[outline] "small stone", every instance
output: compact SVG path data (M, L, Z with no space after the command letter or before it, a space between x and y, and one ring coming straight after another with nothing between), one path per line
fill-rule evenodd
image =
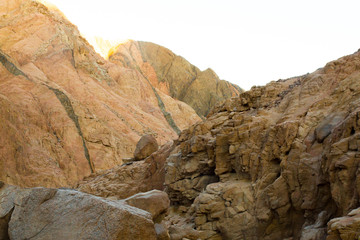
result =
M236 206L235 205L234 210L238 213L246 211L245 210L244 206L240 205Z
M236 151L236 147L234 145L230 145L229 149L229 153L232 154L234 154Z

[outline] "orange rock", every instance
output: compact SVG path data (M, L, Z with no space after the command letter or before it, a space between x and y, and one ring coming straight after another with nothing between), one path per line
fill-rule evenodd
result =
M168 49L150 42L145 42L129 40L113 48L109 53L109 60L118 65L129 68L138 70L154 87L176 99L180 100L188 104L195 109L199 116L206 116L215 105L231 97L237 96L243 90L235 85L220 79L213 70L209 69L201 71L182 57L176 55Z
M58 11L49 9L36 1L26 0L3 0L0 5L0 16L2 20L2 26L0 30L0 83L1 87L0 92L0 180L20 186L43 186L48 187L73 185L92 172L113 167L122 163L123 158L132 157L136 144L142 135L153 134L161 145L175 138L181 130L200 120L191 107L155 89L138 71L121 67L107 61L100 57L79 33L76 27L63 17Z

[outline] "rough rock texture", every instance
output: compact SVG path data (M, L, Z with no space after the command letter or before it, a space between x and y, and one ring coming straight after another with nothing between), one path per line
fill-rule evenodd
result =
M154 136L150 135L145 135L143 136L142 136L137 144L134 152L134 156L135 160L141 160L146 158L152 154L153 152L157 151L159 147L157 142Z
M332 219L328 224L328 234L327 240L346 240L359 239L360 237L360 208L359 208L352 210L348 215L348 216Z
M168 197L167 193L157 190L153 190L143 193L139 193L132 196L128 198L124 199L124 202L129 205L146 211L152 214L154 220L157 218L168 209L170 205L170 201Z
M146 192L155 189L160 190L164 190L165 172L165 162L173 148L172 142L169 142L161 147L159 150L144 160L140 161L137 161L121 165L109 170L101 171L83 179L77 186L78 190L102 197L113 197L117 199L124 199L141 192Z
M120 201L114 201L101 198L69 189L55 189L43 188L21 189L11 186L6 185L0 189L0 213L2 217L4 214L12 216L6 222L8 235L3 234L4 224L0 225L3 239L95 239L157 239L155 227L150 213L137 208L132 207Z
M206 116L209 112L216 104L229 98L237 95L243 90L235 85L220 79L213 70L209 69L201 71L182 57L176 55L172 52L164 47L148 42L143 42L130 40L119 45L110 51L109 56L109 61L124 67L138 70L154 87L176 99L180 100L188 104L195 109L199 116Z
M44 186L48 187L73 185L92 172L109 168L122 163L123 158L132 157L137 142L144 134L153 134L161 145L177 137L177 133L200 119L191 107L155 89L137 70L120 67L101 58L80 34L74 26L55 10L49 9L36 1L28 0L2 0L0 4L0 115L0 179L8 183L21 186Z
M331 218L343 216L353 209L359 207L360 177L360 51L332 62L311 74L270 83L263 87L254 87L249 91L227 101L213 110L205 121L197 124L182 132L174 149L167 160L167 172L165 180L169 196L172 204L187 207L187 220L195 225L195 229L207 233L206 239L317 239L325 239L327 223ZM342 231L339 223L345 221L356 229L356 216L350 216L341 221L330 222L331 239ZM348 230L351 240L354 233Z

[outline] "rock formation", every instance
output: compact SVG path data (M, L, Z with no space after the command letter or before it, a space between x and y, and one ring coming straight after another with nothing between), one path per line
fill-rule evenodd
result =
M310 74L282 81L272 82L263 87L255 87L237 97L227 101L213 110L206 121L194 125L180 135L176 146L167 160L165 183L172 204L182 205L188 208L188 214L196 229L207 233L207 239L326 239L328 220L348 214L353 209L359 207L360 179L359 159L360 155L360 83L360 51L351 55L341 58ZM340 224L349 220L334 220L329 223L330 234L327 239L354 239L359 220L350 216L348 226L355 227L347 237L342 237Z
M108 240L123 239L157 239L155 226L150 213L128 205L121 201L110 200L97 197L70 189L54 189L44 188L22 189L13 186L5 185L0 190L0 214L2 239L80 239L104 239Z
M118 199L124 199L141 192L146 192L155 189L160 190L164 190L165 174L165 161L174 147L171 141L161 147L158 151L154 153L144 160L127 163L120 165L108 170L100 171L85 178L77 184L76 188L81 191L98 196L105 197L112 197Z
M167 158L164 174L166 189L173 207L166 219L171 239L263 239L267 240L284 239L328 239L357 239L360 234L358 228L360 221L358 216L360 185L360 160L360 107L360 51L332 62L311 74L270 83L263 87L254 87L249 91L226 101L212 110L207 119L192 126L183 132L166 153L162 149L162 158ZM84 180L79 189L91 186L93 194L100 195L111 191L111 184L130 184L142 178L137 177L123 181L118 178L111 179L106 174ZM122 171L129 172L129 166L122 166ZM158 167L163 168L162 161Z
M209 69L201 71L182 57L176 55L172 52L164 47L148 42L144 42L130 40L121 44L109 52L109 61L121 66L138 70L155 88L172 97L188 104L197 112L199 116L206 116L209 112L216 104L229 98L237 95L243 90L235 85L220 79L213 70Z
M201 98L190 101L204 81L214 74L210 71L201 72L183 59L163 48L150 43L131 41L118 47L110 56L110 63L96 54L71 23L57 13L32 0L5 0L0 3L0 74L0 180L22 186L70 186L90 174L77 184L77 190L67 189L37 188L23 189L0 182L0 239L46 239L54 237L72 239L209 239L225 239L270 240L281 239L306 240L311 239L346 240L359 238L360 210L360 52L341 58L310 74L270 83L263 87L256 87L235 97L239 89L216 80L208 84L212 90L197 93ZM123 157L132 157L136 143L141 135L154 134L162 147L156 152L150 151L136 161L120 165ZM209 113L206 121L200 122L194 111L187 105L170 97L166 93L193 106L200 116ZM209 112L209 107L226 95L234 97L218 105ZM196 123L182 132L177 140L163 144L192 123ZM166 190L172 206L168 211L169 202L166 194L152 189ZM178 76L185 80L178 85ZM188 74L179 73L179 69L184 69Z
M77 28L55 10L50 9L33 0L5 0L0 2L0 86L0 180L19 186L43 186L48 187L72 185L93 172L110 168L122 163L123 158L132 157L135 146L142 135L153 134L161 145L175 138L181 130L200 120L191 107L157 90L136 70L120 67L101 58L78 32Z

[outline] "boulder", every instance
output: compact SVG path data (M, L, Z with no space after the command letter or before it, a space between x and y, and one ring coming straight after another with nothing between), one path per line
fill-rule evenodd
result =
M146 211L151 213L153 217L154 221L157 218L168 209L170 205L170 201L168 197L167 193L157 190L151 190L151 191L143 193L139 193L132 196L124 200L125 203L132 206Z
M135 160L141 160L146 158L152 154L154 152L158 150L158 144L154 136L152 135L146 135L142 136L137 144L134 152L134 156Z
M360 208L358 208L353 210L346 216L341 217L332 219L328 222L328 235L326 239L327 240L348 240L359 239L360 237Z
M28 190L23 197L16 199L14 203L15 207L12 213L8 231L10 239L77 239L112 239L157 239L153 221L152 220L151 214L140 209L132 207L119 201L114 201L94 196L74 190L66 189L32 188Z

